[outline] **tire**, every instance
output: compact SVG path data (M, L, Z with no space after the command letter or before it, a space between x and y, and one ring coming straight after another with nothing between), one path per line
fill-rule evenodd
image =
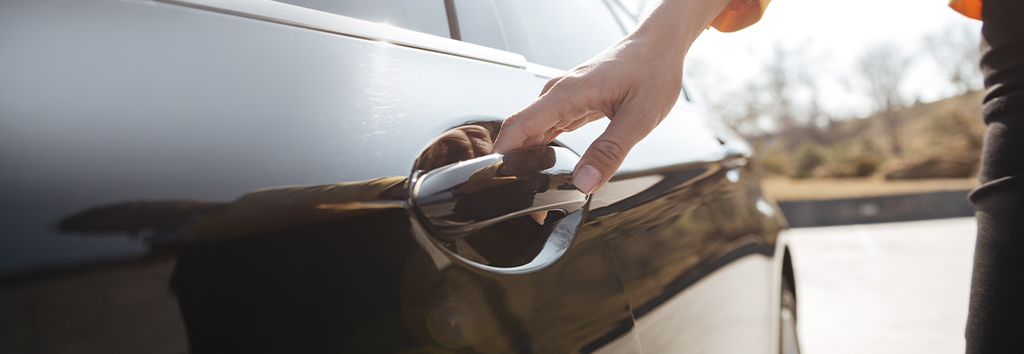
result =
M799 342L797 334L797 300L790 280L784 278L782 286L780 301L779 354L800 354Z

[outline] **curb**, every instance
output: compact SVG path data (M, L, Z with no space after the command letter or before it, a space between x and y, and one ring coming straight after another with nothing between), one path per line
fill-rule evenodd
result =
M828 200L810 200L777 202L791 227L807 227L908 221L973 216L976 209L967 201L968 190L937 192Z

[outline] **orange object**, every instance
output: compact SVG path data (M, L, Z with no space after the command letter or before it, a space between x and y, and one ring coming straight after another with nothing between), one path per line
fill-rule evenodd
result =
M712 21L711 26L722 32L733 32L747 27L759 21L763 14L770 0L734 0Z
M982 20L982 0L949 0L949 6L958 12L972 19Z

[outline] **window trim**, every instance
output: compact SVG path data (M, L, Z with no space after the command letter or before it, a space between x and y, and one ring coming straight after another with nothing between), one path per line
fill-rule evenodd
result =
M462 38L458 19L456 11L456 7L453 0L444 0L444 5L445 7L450 34L449 33L450 38L455 40L462 41Z
M228 14L329 33L365 39L382 41L396 45L441 53L523 69L532 66L522 55L448 38L441 37L386 25L270 0L155 0L162 2Z

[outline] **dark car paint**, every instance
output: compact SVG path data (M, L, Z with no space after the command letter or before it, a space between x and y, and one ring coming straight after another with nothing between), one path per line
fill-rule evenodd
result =
M280 186L333 184L409 175L420 152L447 129L476 121L498 121L531 101L545 81L528 70L158 2L101 0L79 1L6 1L0 7L0 39L7 53L0 58L0 157L5 169L0 178L0 341L4 352L363 352L638 352L650 339L635 324L695 282L745 255L773 256L780 222L755 204L763 201L753 167L743 163L750 154L729 150L744 143L710 122L669 123L636 149L609 187L594 195L583 222L564 255L551 266L525 275L496 274L468 263L427 233L407 209L392 208L224 239L200 240L181 228L211 210L189 211L165 225L104 232L61 232L60 221L96 208L134 202L204 202L221 208L251 191ZM560 143L580 153L599 125L560 138ZM532 230L528 220L518 219L503 229ZM681 101L676 121L690 109Z

